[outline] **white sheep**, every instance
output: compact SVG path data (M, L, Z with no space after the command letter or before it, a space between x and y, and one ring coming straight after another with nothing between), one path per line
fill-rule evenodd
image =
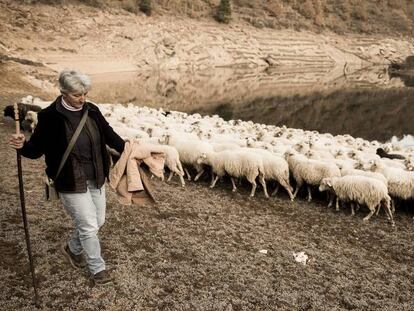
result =
M185 182L183 177L184 175L184 171L182 165L180 161L179 154L176 148L168 145L161 145L161 147L166 157L165 160L165 165L169 168L170 172L169 176L167 180L169 182L172 178L174 174L178 175L180 179L181 185L183 187L185 186Z
M204 167L197 162L197 160L202 153L212 152L213 148L211 144L198 140L192 140L184 139L180 138L181 136L169 134L165 134L160 140L160 142L174 147L177 149L181 161L184 165L188 165L193 167L197 170L197 175L195 176L194 181L198 180L204 172ZM184 168L184 170L187 175L189 182L192 178L187 168Z
M294 199L292 192L293 190L290 184L289 179L289 166L286 160L281 157L277 156L266 150L255 148L248 148L248 150L252 151L260 155L262 159L264 168L265 180L275 180L278 184L276 188L272 193L271 196L277 194L280 185L287 191L292 202Z
M295 198L300 188L304 182L307 184L308 195L308 199L309 203L312 199L311 190L311 185L315 186L319 186L323 178L332 177L340 177L341 175L339 168L335 164L331 163L324 162L317 160L308 159L303 155L292 152L288 152L284 155L289 165L289 167L296 182L296 188L293 197ZM333 201L329 202L329 206L333 203L331 202Z
M414 172L408 171L401 169L397 168L389 167L385 165L381 161L375 160L373 161L369 161L365 168L365 169L380 173L384 175L388 182L388 188L389 194L393 197L399 198L405 200L414 199Z
M233 151L227 150L219 152L211 151L200 155L197 162L200 164L205 164L210 165L215 176L210 186L212 189L219 178L224 176L226 172L229 176L230 175L233 188L232 190L234 193L237 189L234 178L240 178L244 177L251 183L252 187L250 195L252 198L255 194L257 185L255 180L259 176L259 181L263 187L266 198L269 197L267 192L263 163L260 156L252 152L237 149Z
M348 175L349 176L338 177L324 178L319 187L319 191L333 190L337 197L337 209L338 207L338 199L344 201L355 202L366 205L370 211L368 215L362 219L367 222L375 212L377 207L380 208L381 204L385 204L385 210L390 220L392 225L394 225L393 217L390 209L391 199L388 194L388 190L384 183L376 179L364 176ZM353 209L351 214L354 214Z

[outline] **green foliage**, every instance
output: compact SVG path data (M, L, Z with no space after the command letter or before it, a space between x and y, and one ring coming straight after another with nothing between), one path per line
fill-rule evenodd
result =
M151 0L140 0L139 5L139 9L148 16L150 16L152 12L152 7Z
M214 17L218 22L227 24L230 22L231 16L231 9L230 0L221 0L216 13Z

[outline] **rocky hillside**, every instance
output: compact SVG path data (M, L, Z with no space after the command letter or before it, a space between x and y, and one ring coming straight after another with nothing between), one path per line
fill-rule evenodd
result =
M395 34L412 35L414 24L414 2L410 0L286 0L232 0L232 22L245 22L259 28L287 29L319 31L327 30L342 34L346 33L373 34ZM220 0L150 0L152 8L153 15L166 15L180 17L185 16L196 19L206 18L211 19L217 9ZM54 5L84 3L94 7L103 8L120 8L138 14L140 0L86 0L82 1L68 0L19 0L28 3L42 3Z

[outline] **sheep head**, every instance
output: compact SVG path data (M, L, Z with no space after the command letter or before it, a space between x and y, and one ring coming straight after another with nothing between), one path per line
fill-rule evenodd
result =
M207 164L207 154L205 153L201 153L197 159L197 161L196 159L197 164Z
M371 160L362 168L365 170L371 171L375 171L378 167L379 165L379 161L377 160Z
M310 159L316 159L317 157L316 153L314 151L310 150L308 150L305 154L306 157Z
M324 191L331 190L333 187L332 178L323 178L319 186L319 191L323 192Z
M165 134L163 134L158 140L158 141L160 144L164 144L168 145L170 141L171 135L172 134L167 133Z
M336 150L334 152L335 159L336 158L340 157L344 155L344 151L340 149Z

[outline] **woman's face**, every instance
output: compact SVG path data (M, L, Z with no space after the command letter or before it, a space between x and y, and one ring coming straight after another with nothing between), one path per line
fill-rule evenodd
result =
M85 102L86 102L86 98L87 92L85 93L67 93L63 94L66 103L75 108L82 108Z

